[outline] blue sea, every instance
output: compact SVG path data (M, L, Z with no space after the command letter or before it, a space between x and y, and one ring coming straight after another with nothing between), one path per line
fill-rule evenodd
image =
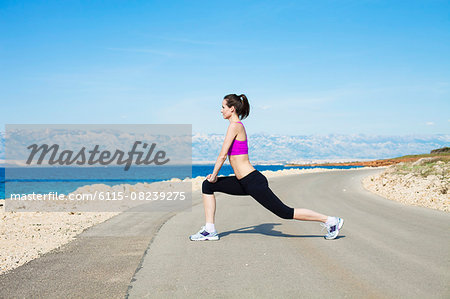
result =
M153 171L147 167L143 168L135 167L132 171L124 172L122 167L117 167L51 167L27 168L26 170L18 168L8 168L8 198L11 193L17 193L24 194L57 192L60 194L67 194L74 191L79 187L86 185L97 184L115 185L124 184L148 183L176 178L183 179L189 177L205 176L213 172L214 165L209 165L176 166L168 167L159 167ZM327 168L342 169L355 168L355 166L330 166L286 167L282 165L253 165L257 170L262 171L268 170L275 171L285 169L292 169ZM0 198L5 198L5 168L0 168ZM220 171L219 175L229 175L234 173L231 165L223 165Z

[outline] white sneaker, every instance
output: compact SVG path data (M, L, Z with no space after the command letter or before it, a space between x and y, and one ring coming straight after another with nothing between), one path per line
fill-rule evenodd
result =
M335 220L334 224L329 225L325 223L321 223L322 226L326 228L328 233L324 236L325 239L330 240L334 239L338 236L339 232L343 225L344 221L344 219L338 217L334 217L335 219Z
M205 226L202 226L200 230L200 231L195 234L190 236L190 240L193 241L198 241L215 240L219 240L219 237L217 231L211 233L206 230Z

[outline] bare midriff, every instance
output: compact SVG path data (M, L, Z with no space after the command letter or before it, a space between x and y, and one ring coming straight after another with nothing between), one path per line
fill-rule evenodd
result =
M230 155L228 156L230 164L231 165L233 169L237 179L240 179L244 177L256 169L250 163L248 154L243 154L241 155Z

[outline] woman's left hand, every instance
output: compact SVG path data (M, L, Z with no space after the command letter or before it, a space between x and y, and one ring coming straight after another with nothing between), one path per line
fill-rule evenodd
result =
M210 174L205 178L211 183L215 183L217 180L217 176L212 174Z

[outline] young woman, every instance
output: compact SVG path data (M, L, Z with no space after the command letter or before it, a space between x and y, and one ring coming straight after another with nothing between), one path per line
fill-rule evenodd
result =
M249 101L245 95L229 94L223 98L221 112L224 118L230 122L223 145L212 174L209 174L203 182L202 187L202 194L206 219L206 224L195 234L190 236L190 240L194 241L215 240L219 239L218 233L215 229L214 222L216 206L216 201L214 192L220 192L233 195L250 195L263 206L281 218L286 219L291 219L322 222L322 225L327 228L327 233L324 237L329 240L337 237L344 222L343 218L327 216L307 209L292 208L284 204L270 189L266 177L253 167L249 161L248 150L247 136L243 125L240 121L248 116L250 111ZM234 172L235 176L217 177L220 169L228 157Z

